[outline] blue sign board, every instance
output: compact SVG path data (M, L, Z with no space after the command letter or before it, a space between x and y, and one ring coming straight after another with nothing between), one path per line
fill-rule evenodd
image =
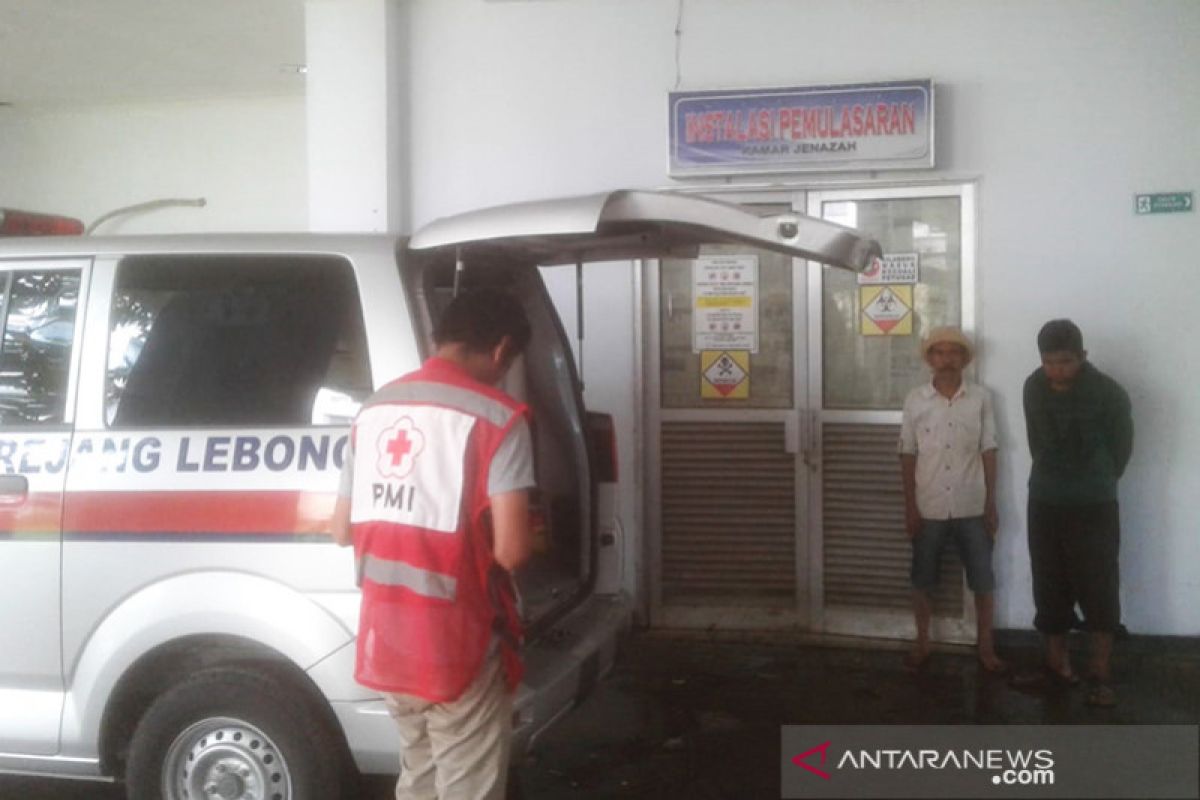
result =
M744 173L869 170L926 168L934 166L933 87L930 80L819 87L673 92L669 94L669 173L674 176Z

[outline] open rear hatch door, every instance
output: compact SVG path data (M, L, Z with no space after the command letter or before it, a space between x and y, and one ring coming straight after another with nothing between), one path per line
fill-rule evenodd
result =
M583 410L582 392L569 345L537 267L590 262L626 262L635 259L696 257L704 244L739 244L854 270L863 270L880 251L878 245L849 228L791 213L763 217L737 206L693 196L657 192L619 191L606 194L488 208L438 220L417 231L408 243L407 268L415 272L415 299L428 333L453 294L477 285L501 286L521 299L535 333L528 349L501 387L531 406L538 487L532 498L535 534L535 557L516 575L526 622L535 637L592 592L600 544L596 535L605 504L597 483L602 477L594 444L589 444L590 420Z
M413 251L455 247L464 256L487 256L491 260L549 265L669 257L695 257L701 244L740 243L860 272L882 253L877 243L852 229L795 213L758 216L741 207L696 196L651 191L617 191L608 193L557 200L520 203L474 211L436 220L418 230L407 245Z

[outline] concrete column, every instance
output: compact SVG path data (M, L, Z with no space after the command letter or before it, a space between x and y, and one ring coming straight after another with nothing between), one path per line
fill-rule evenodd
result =
M402 125L407 97L407 8L404 0L309 0L305 3L307 66L307 127L309 226L314 231L403 231L408 224L408 209L403 186L407 183L406 138Z

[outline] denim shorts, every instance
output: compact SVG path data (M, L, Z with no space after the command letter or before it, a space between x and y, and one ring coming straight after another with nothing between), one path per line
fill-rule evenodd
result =
M923 519L921 529L912 541L913 548L911 572L912 586L917 589L928 591L936 587L939 580L939 563L941 553L948 539L953 540L966 573L968 585L973 593L989 593L994 590L995 580L991 562L992 558L993 541L986 531L983 516L937 520Z

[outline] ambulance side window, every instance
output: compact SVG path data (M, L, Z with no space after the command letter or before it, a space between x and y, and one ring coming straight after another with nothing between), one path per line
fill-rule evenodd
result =
M64 422L69 369L80 283L79 270L48 270L44 271L11 271L0 273L0 287L3 291L3 343L0 352L0 425L11 427L60 424Z
M126 258L119 264L111 312L106 397L107 422L113 427L180 426L294 426L347 424L372 387L357 286L351 266L339 257L260 256L162 256Z

